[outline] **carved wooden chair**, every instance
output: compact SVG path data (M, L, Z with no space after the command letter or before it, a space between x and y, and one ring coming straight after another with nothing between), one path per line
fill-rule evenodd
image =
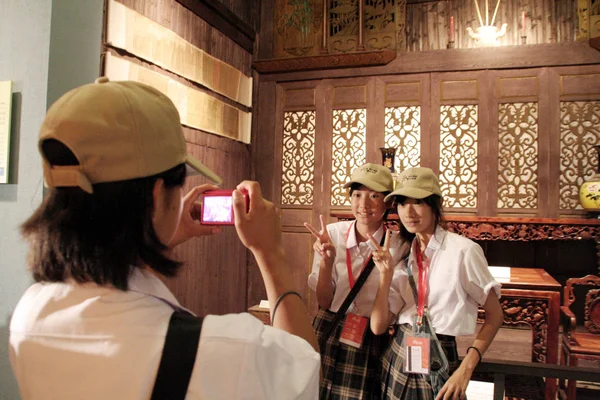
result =
M562 365L577 366L580 360L600 361L600 277L595 275L588 275L582 278L568 278L564 291L563 306L561 306L561 322L563 329L560 363ZM574 305L576 298L575 293L581 298L585 293L584 304L584 319L583 328L578 328L574 311ZM572 400L576 399L576 381L569 380L566 386L564 380L560 380L561 399L565 394L567 399Z

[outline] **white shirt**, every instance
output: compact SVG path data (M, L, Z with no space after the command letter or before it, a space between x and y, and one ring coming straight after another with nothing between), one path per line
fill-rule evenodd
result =
M430 260L429 275L429 289L427 305L431 322L436 333L454 336L473 334L475 332L478 307L484 304L491 290L495 291L496 296L500 297L500 285L492 276L488 267L487 261L481 248L477 243L438 227L428 244L424 255ZM402 293L402 297L406 303L398 318L398 324L407 323L412 325L413 319L416 314L416 306L413 293L408 280L407 270L401 265L402 275L395 278L391 285L398 291ZM414 242L409 261L418 288L418 267L415 255L418 250L414 248L417 242Z
M163 283L149 272L134 268L130 282L130 291L122 291L93 284L47 283L36 283L28 289L15 309L10 326L10 359L23 399L91 400L98 399L149 399L153 388L169 321L173 308L164 301L179 307L178 302ZM195 365L191 378L186 399L313 399L317 398L320 368L320 355L303 339L278 329L266 326L249 313L219 316L209 315L204 318Z
M365 264L370 258L372 251L367 242L357 243L356 232L354 225L356 221L343 221L335 223L326 226L332 243L336 249L336 255L333 266L332 279L334 286L334 296L329 310L336 313L351 290L349 280L346 258L346 249L348 249L351 257L352 272L355 283L356 282ZM346 313L354 313L366 317L370 317L379 284L379 272L375 266L371 273ZM311 289L316 291L320 268L321 256L315 252L313 262L312 271L308 279L308 284ZM399 262L400 239L398 233L392 232L389 245L393 266ZM390 288L390 311L397 315L403 304L400 293ZM373 236L376 241L380 243L384 233L383 224Z

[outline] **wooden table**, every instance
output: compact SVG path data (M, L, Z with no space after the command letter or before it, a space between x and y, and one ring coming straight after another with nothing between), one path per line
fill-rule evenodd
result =
M562 286L543 269L531 268L510 268L510 278L497 280L502 284L500 301L504 312L504 324L509 325L525 324L530 326L532 330L532 362L538 362L550 364L558 364L559 327L560 307L560 293ZM546 399L554 399L556 392L556 379L546 379Z

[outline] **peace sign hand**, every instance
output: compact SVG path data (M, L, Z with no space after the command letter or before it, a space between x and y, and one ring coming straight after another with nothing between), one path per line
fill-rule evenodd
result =
M389 242L391 234L391 230L386 230L385 237L383 246L380 246L378 242L375 240L371 234L368 235L370 243L375 250L372 253L373 260L380 273L384 275L392 274L395 266L392 263L392 258L391 254L389 250Z
M313 246L314 251L322 257L326 264L331 265L335 259L336 253L335 247L332 243L326 227L325 219L323 215L320 215L321 230L317 231L313 226L308 223L304 223L304 226L315 236L316 240Z

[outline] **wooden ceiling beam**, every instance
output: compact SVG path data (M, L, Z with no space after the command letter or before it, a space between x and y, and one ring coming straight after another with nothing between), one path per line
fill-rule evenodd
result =
M254 52L254 44L256 33L252 27L251 27L218 1L210 0L175 0L227 36L245 50L251 54Z

